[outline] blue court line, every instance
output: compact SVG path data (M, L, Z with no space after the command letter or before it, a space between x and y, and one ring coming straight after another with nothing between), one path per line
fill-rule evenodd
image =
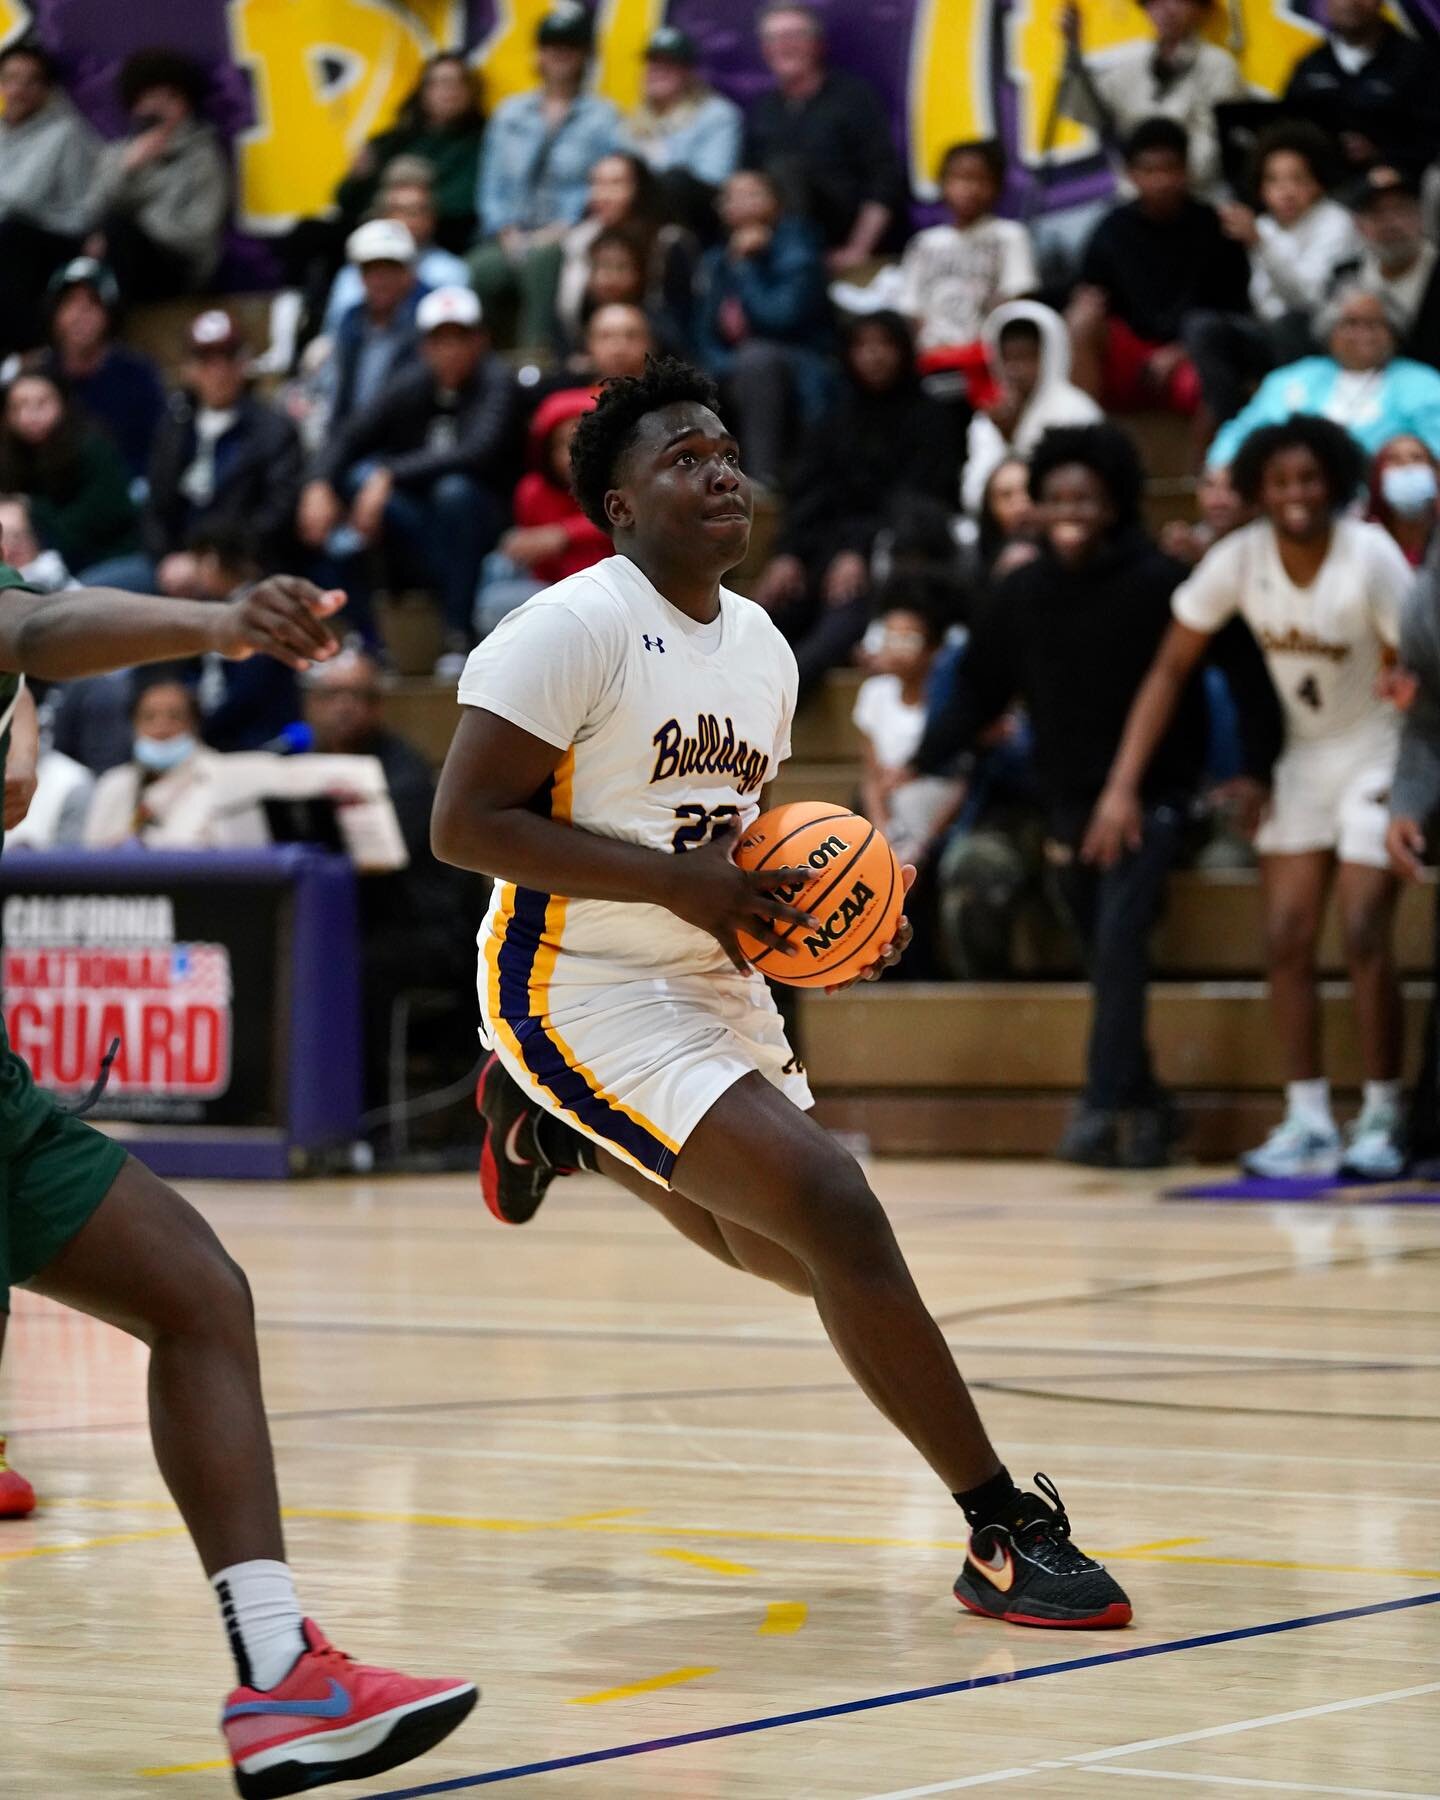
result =
M1110 1664L1136 1660L1440 1603L1440 1589L1416 1596L1272 1622L982 1676L743 1721L727 1725L509 1767L373 1795L370 1800L416 1800L547 1773L840 1716Z

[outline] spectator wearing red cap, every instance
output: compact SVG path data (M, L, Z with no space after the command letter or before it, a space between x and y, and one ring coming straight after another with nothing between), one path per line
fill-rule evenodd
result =
M482 561L500 534L511 475L517 395L510 369L492 348L476 295L469 288L447 287L425 296L417 312L422 364L397 376L324 447L302 497L298 525L304 541L344 562L340 580L362 625L368 610L366 551L377 551L390 585L431 585L439 592L445 621L445 655L437 674L457 673L472 642L471 614Z
M149 494L142 519L145 548L157 566L157 580L163 592L184 595L194 591L194 559L185 546L196 529L222 526L247 531L267 568L275 568L293 546L291 527L300 481L301 449L294 425L248 389L245 346L230 314L218 309L200 313L191 327L181 389L173 396L169 414L157 435L149 473Z
M570 486L570 444L579 418L596 404L593 390L575 387L551 392L534 412L528 431L528 459L530 466L517 485L512 502L513 525L484 563L474 617L479 636L483 638L508 614L541 589L591 566L614 551L610 537L584 515Z
M88 253L108 261L128 302L154 300L200 290L218 265L229 198L229 174L215 129L198 116L208 86L203 71L188 57L165 48L138 51L125 62L119 76L120 97L130 119L129 135L103 151L90 197L91 234L86 243Z

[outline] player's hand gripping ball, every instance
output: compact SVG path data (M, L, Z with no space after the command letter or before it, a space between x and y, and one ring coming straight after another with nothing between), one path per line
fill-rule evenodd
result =
M743 836L734 853L737 865L751 871L774 866L810 871L808 878L776 891L778 897L816 917L818 926L778 922L777 934L795 948L790 955L741 932L739 944L752 966L779 983L800 988L843 986L880 961L883 949L899 942L906 884L900 864L883 835L864 818L829 804L796 802L765 811Z

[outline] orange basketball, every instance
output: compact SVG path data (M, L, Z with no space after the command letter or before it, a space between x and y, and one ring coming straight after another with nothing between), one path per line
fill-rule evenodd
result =
M769 809L747 830L734 855L742 868L790 867L814 871L806 881L776 891L785 900L815 915L821 921L817 930L786 921L777 926L780 935L797 946L794 954L785 954L741 932L739 946L754 966L776 982L795 987L823 987L849 980L878 958L881 948L893 941L903 910L903 886L900 865L884 837L865 818L830 804L797 802Z

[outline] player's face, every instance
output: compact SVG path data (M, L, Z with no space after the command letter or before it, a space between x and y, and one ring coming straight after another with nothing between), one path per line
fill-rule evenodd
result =
M1089 559L1105 531L1114 522L1114 508L1104 484L1096 472L1081 463L1058 466L1046 476L1040 495L1039 512L1042 531L1055 557L1064 564L1075 565Z
M1292 446L1271 456L1264 468L1260 489L1260 507L1279 534L1293 541L1302 542L1321 536L1329 527L1331 511L1330 496L1323 468L1312 451L1302 446Z
M664 408L645 418L624 461L624 484L610 494L612 523L676 558L702 562L723 572L740 562L748 549L752 506L750 482L741 469L738 445L717 416L707 408L689 401Z

